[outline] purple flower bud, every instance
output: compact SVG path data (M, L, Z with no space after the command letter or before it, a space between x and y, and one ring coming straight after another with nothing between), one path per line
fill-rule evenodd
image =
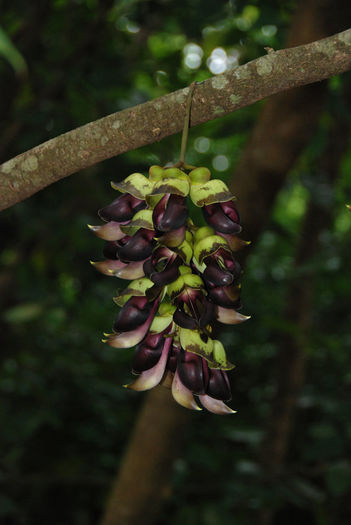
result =
M182 309L179 305L174 313L173 318L173 319L175 323L179 326L183 328L194 330L194 329L198 328L198 320L185 313L183 309Z
M214 304L206 298L202 290L187 289L187 291L183 293L175 299L177 306L177 308L173 316L174 322L180 327L193 330L194 329L202 328L206 332L206 327L216 320L216 308Z
M130 238L129 236L126 236L121 239L117 241L106 241L104 245L103 253L104 257L111 260L115 260L119 259L118 252L119 249L127 243Z
M230 286L220 286L212 288L209 291L208 297L216 304L228 308L238 308L240 305L240 289L237 287L232 285Z
M130 331L135 329L139 326L145 323L149 316L152 308L152 303L148 302L146 297L135 296L130 298L122 308L119 313L113 327L115 332L125 332Z
M140 373L151 368L156 365L160 358L165 341L163 333L158 334L148 334L143 340L143 341L136 346L132 363L132 368L134 373Z
M212 286L227 286L233 283L233 276L230 272L220 268L215 261L211 261L207 266L203 274L203 279Z
M138 199L127 193L125 193L116 199L109 205L99 210L98 214L100 218L106 221L111 221L122 222L129 221L133 216L136 212L146 207L146 203L144 200Z
M158 286L164 286L174 281L179 275L179 267L182 263L181 258L175 253L166 247L162 246L155 250L152 256L144 265L144 274Z
M153 214L153 220L155 228L158 232L168 232L182 227L186 223L188 215L188 210L186 202L186 198L175 194L165 194L155 207Z
M180 346L179 346L173 342L172 346L170 350L166 367L170 372L175 373L177 367L178 357L179 354L181 350Z
M205 297L203 302L202 311L199 324L201 328L205 330L208 324L212 325L216 318L216 307L214 303Z
M198 355L182 350L181 351L178 356L177 370L181 381L192 393L200 395L205 393L208 385L208 366L206 361Z
M226 201L228 202L217 203L209 205L203 207L203 212L206 222L217 231L222 233L229 234L239 233L241 230L240 222L240 218L233 201Z
M241 269L239 263L235 260L231 251L224 248L219 248L216 252L209 256L204 259L205 264L209 264L213 261L215 261L221 269L227 270L231 272L236 279L240 274Z
M120 248L118 250L118 256L122 262L141 261L145 259L151 255L153 249L155 244L154 238L154 233L152 230L148 230L144 228L140 228L132 237L128 238L127 242Z
M204 293L202 289L193 288L186 286L180 294L174 299L174 303L178 306L183 304L183 303L187 305L187 310L197 318L201 317L200 316L201 310L201 306L203 302L204 297Z
M229 381L226 372L222 370L218 369L209 369L209 377L208 384L206 389L206 393L213 398L218 399L224 401L229 401L231 398L231 390Z

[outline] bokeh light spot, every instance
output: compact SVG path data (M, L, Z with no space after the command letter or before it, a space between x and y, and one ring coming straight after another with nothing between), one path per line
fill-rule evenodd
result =
M214 157L212 161L212 164L215 170L222 172L227 170L229 166L229 162L227 157L224 155L218 155Z
M209 139L206 137L197 137L194 142L194 147L196 151L200 153L204 153L208 151L210 147L210 139Z

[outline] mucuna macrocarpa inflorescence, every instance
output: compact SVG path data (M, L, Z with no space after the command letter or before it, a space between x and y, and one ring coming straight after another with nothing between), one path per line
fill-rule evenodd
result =
M248 243L236 235L241 232L240 219L232 195L223 181L210 179L210 171L206 168L166 168L151 166L148 177L136 172L119 183L112 183L112 187L123 194L98 213L105 223L100 226L90 226L90 230L105 241L104 261L92 263L96 269L107 275L130 280L130 285L113 300L121 307L113 327L113 333L107 334L104 342L115 348L135 348L132 368L137 377L127 388L140 391L151 389L160 383L171 387L174 399L185 408L201 410L198 400L203 407L216 414L235 413L224 403L232 398L227 371L235 367L228 360L222 343L213 338L213 327L216 323L237 324L249 319L237 311L240 306L240 287L238 283L241 269L233 253ZM189 197L196 206L201 207L208 226L196 227L190 218L187 202Z

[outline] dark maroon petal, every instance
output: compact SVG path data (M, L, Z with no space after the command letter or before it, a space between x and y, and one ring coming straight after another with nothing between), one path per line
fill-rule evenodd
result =
M204 373L203 366L208 366L203 364L204 360L200 356L181 350L178 357L177 370L181 381L192 393L200 395L206 392L207 385L206 376Z
M203 212L206 222L217 231L223 233L230 234L237 233L241 231L241 227L239 223L232 220L231 216L234 216L234 213L231 207L228 203L217 203L209 205L203 207ZM225 207L230 213L230 216L224 211L223 206L224 204L229 205ZM234 206L233 202L231 206ZM232 201L228 201L229 203Z
M240 289L237 287L232 285L230 286L215 287L210 289L209 292L208 297L217 305L229 308L231 307L238 308L240 304Z
M148 300L149 301L153 301L160 296L160 295L163 290L163 286L160 286L155 284L155 285L150 288L147 289L145 293Z
M164 271L156 273L153 273L150 278L154 283L160 286L164 286L171 283L175 280L176 280L179 275L179 265L175 264L169 264Z
M130 238L129 236L126 236L121 239L117 241L106 241L104 245L103 254L107 259L110 259L115 260L119 259L118 252L118 251L121 247L122 246L127 243Z
M99 210L98 214L100 218L106 221L110 221L123 222L130 220L136 212L146 207L145 201L138 199L127 193L122 195L116 199L109 205Z
M153 219L155 227L159 232L168 232L179 228L185 224L188 217L188 209L186 203L186 198L178 195L173 195L166 194L159 202L156 206L153 213Z
M180 351L180 347L174 344L172 344L171 350L170 350L166 367L170 372L175 373L177 367L178 357Z
M209 369L209 379L207 388L206 393L213 398L225 401L229 401L231 398L231 390L229 381L226 372L222 370L218 369Z
M155 242L153 239L154 231L141 228L118 250L118 256L123 262L136 261L140 261L145 259L151 255Z
M183 328L192 329L192 330L198 328L198 324L197 320L192 317L184 312L179 306L174 313L173 315L173 319L175 323L179 326Z
M158 248L154 250L152 257L152 263L155 268L157 264L161 261L165 261L166 262L175 256L175 252L169 249L168 247L164 246L159 246ZM161 269L157 268L158 272ZM163 266L162 270L165 267Z
M153 268L152 263L152 259L150 256L145 262L143 266L144 273L146 277L150 278L151 273L152 275Z
M154 335L150 334L145 337L143 341L137 345L134 354L132 364L132 368L134 373L140 373L151 368L156 365L160 358L165 341L164 335L158 334Z
M155 228L156 230L160 222L165 212L168 201L170 197L170 194L165 194L157 204L154 209L152 217Z
M216 318L216 307L214 303L206 298L204 300L203 308L202 312L200 316L200 323L199 323L201 328L205 328L207 325L212 324Z
M175 253L167 248L168 247L161 246L154 251L151 258L144 264L144 274L158 286L164 286L174 281L179 275L179 271L178 269L182 262L181 258Z
M233 275L235 274L240 275L240 267L239 263L235 260L231 251L224 248L220 248L213 254L209 256L204 259L205 264L208 265L215 261L218 265L222 269L230 271Z
M203 277L205 281L210 283L213 286L227 286L233 283L233 276L230 272L220 268L214 260L206 268L203 274Z
M234 282L240 277L241 273L241 267L239 263L237 261L233 260L233 264L230 265L230 269L229 267L227 267L228 271L230 271L233 277L233 280Z
M149 316L152 308L152 303L148 302L147 298L138 296L136 297L131 297L122 308L118 315L113 327L115 332L125 332L133 330L144 323L145 323Z

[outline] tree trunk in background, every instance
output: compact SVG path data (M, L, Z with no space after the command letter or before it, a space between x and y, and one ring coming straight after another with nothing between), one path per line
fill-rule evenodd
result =
M285 177L308 142L315 128L326 90L326 81L284 92L268 99L262 111L233 177L231 186L238 200L246 237L254 243L261 232L270 216L270 210L277 194L284 183ZM300 2L288 36L287 47L305 44L311 41L328 35L347 26L351 19L351 7L348 0L309 0Z
M314 271L310 263L317 256L320 249L320 241L322 232L330 226L332 218L332 201L327 204L318 201L318 196L312 195L310 199L301 231L295 257L295 278L291 283L286 296L286 309L285 318L290 326L294 326L294 332L281 334L279 345L280 349L277 358L277 368L275 394L272 403L271 412L268 418L267 427L261 446L261 462L265 477L271 482L279 476L283 470L289 445L292 430L297 399L301 391L304 382L309 334L312 324L314 300ZM332 187L338 175L341 158L346 149L350 131L350 125L339 119L334 121L329 132L328 142L320 162L318 172L325 176L323 183L327 182L330 186L331 195L333 191ZM265 525L272 523L274 515L274 509L266 508L262 511L261 523ZM306 271L300 271L304 266Z
M171 491L170 482L174 458L177 454L183 427L188 415L187 411L175 403L169 389L159 386L150 392L141 410L128 446L120 472L112 489L105 516L103 520L103 525L123 525L131 523L147 524L153 522L162 503L169 495Z
M284 183L288 171L294 163L302 150L307 144L317 122L326 88L326 83L320 83L287 92L269 99L259 117L251 139L246 147L233 179L232 188L239 201L239 206L243 219L245 237L254 240L260 235L269 217L275 197ZM150 525L157 519L166 495L164 488L170 486L170 476L185 423L190 419L191 414L170 400L170 392L166 389L162 388L147 395L126 453L123 459L119 475L113 485L101 525ZM302 2L295 16L287 43L288 46L303 44L333 34L334 26L331 22L333 17L330 11L332 3L335 11L342 11L340 2L310 0ZM155 436L162 436L162 447L159 441L154 444ZM154 430L145 433L144 429L155 426ZM145 460L145 455L150 455L149 461Z

